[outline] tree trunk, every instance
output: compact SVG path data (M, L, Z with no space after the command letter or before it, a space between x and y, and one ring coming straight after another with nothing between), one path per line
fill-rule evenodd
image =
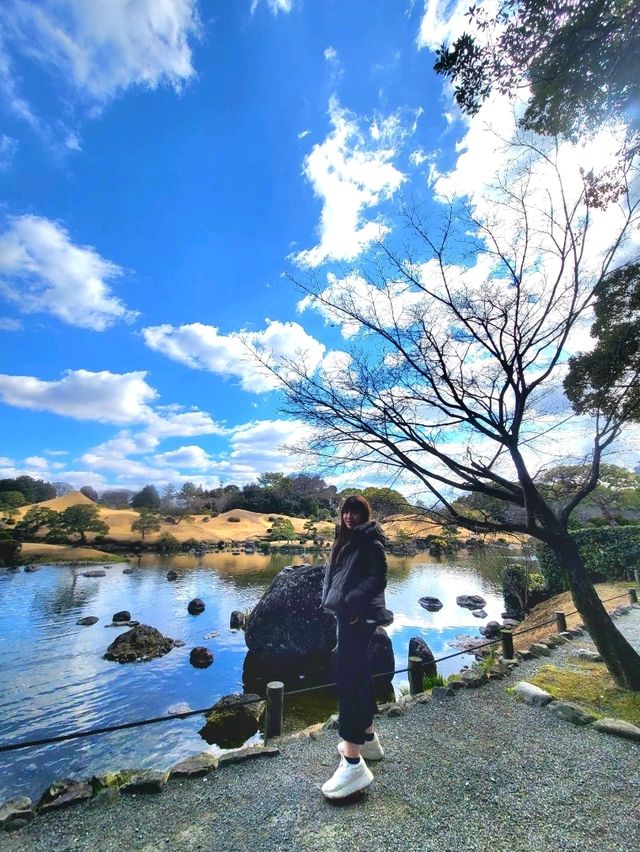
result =
M569 534L558 535L550 546L567 574L574 603L583 620L585 626L611 674L619 686L629 690L640 691L640 655L617 629L599 597L588 575L578 547Z

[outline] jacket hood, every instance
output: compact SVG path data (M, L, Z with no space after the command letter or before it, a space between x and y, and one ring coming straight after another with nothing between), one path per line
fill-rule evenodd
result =
M354 528L354 532L356 532L370 540L378 540L382 545L386 545L386 538L382 529L376 521L370 520Z

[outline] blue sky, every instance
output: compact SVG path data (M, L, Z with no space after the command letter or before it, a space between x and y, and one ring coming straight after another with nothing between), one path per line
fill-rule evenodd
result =
M393 232L394 214L404 193L411 192L435 211L434 182L476 174L490 151L452 106L451 95L432 71L434 47L458 29L467 3L315 0L162 0L38 0L6 0L0 12L0 327L4 342L0 369L1 477L20 473L99 488L194 480L208 486L251 481L263 470L299 471L301 462L281 448L284 442L301 437L300 425L283 419L272 383L247 360L238 332L286 357L304 348L315 363L341 344L340 330L311 310L300 311L301 294L282 273L298 274L306 263L322 278L363 256L375 235ZM504 121L504 107L492 105L492 121Z

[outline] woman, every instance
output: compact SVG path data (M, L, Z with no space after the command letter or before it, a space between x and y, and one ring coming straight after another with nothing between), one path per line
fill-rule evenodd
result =
M374 695L372 675L367 651L376 626L390 624L394 616L385 606L384 592L387 570L383 534L376 521L370 521L371 508L363 496L355 495L346 498L342 507L340 528L325 573L322 596L322 607L337 616L338 630L336 674L339 709L339 732L343 741L337 746L342 758L335 773L322 787L323 794L330 799L343 798L363 789L373 781L373 776L363 759L380 760L385 754L373 729L373 719L378 710Z

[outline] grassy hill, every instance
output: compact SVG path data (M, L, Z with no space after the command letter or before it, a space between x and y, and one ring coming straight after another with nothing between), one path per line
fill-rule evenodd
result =
M148 534L144 541L154 542L163 534L170 533L182 542L188 539L203 541L259 540L268 538L267 530L273 525L270 519L276 516L239 509L235 509L212 518L208 515L194 515L191 523L183 520L178 524L162 520L159 532ZM131 525L140 516L134 509L115 509L99 506L100 518L109 525L108 537L121 541L137 541L141 536L137 533L131 533ZM92 504L92 501L79 492L71 492L62 496L36 505L58 511L62 511L69 506L81 504ZM319 522L316 526L319 538L333 540L334 526L332 522ZM290 517L295 531L303 535L306 519ZM31 506L24 506L19 511L15 521L19 521ZM88 532L87 541L93 540L94 536ZM237 517L237 521L230 520Z
M275 516L241 509L234 509L212 518L209 514L193 515L191 521L182 520L178 523L164 520L162 515L160 531L145 536L145 541L151 543L168 532L181 542L191 539L214 542L225 541L264 540L268 538L268 531ZM430 535L442 535L442 526L419 514L400 514L386 518L382 525L387 537L391 542L401 529L412 537L425 538ZM108 537L122 542L137 541L140 537L139 533L131 533L131 525L140 515L133 509L115 509L99 506L100 517L109 527ZM92 504L91 500L81 493L76 491L36 505L60 511L77 504ZM316 523L317 538L332 542L335 528L333 520ZM288 517L297 533L304 534L305 518ZM18 511L17 522L31 506L24 506ZM509 541L517 539L513 536L500 536ZM466 538L468 534L462 529L459 537ZM88 542L93 541L94 535L87 533ZM490 535L488 539L496 539L498 535Z

